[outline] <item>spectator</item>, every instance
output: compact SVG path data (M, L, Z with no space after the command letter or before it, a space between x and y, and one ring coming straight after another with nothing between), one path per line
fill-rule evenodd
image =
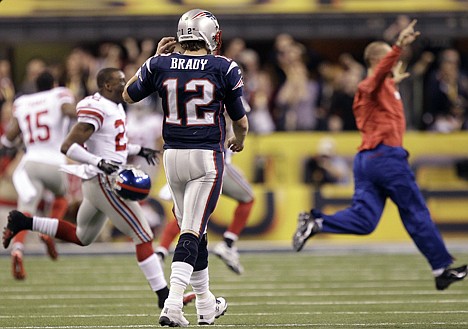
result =
M251 131L261 134L272 133L275 129L275 127L271 115L269 105L271 100L272 88L271 80L269 74L260 68L259 57L257 52L252 49L244 49L238 56L238 63L243 71L244 79L244 98L250 106L250 111L248 115L251 126L250 127Z
M353 58L350 54L345 53L340 56L340 62L342 69L336 80L335 88L333 91L330 102L330 109L328 113L327 127L329 131L344 131L357 130L354 117L352 110L352 105L355 94L357 90L358 84L363 78L365 71L364 67Z
M430 76L426 90L427 101L425 106L426 110L423 117L424 124L431 130L442 132L450 132L468 128L466 121L467 118L466 113L468 109L468 76L463 73L460 68L460 56L457 50L453 49L445 49L439 55L439 65L436 71Z
M305 46L297 42L294 42L287 47L281 48L281 52L279 52L279 64L286 76L284 83L280 86L275 98L274 118L277 130L284 131L309 130L314 130L317 125L318 109L317 105L318 101L319 89L318 83L310 78L306 63L305 57L306 51Z
M334 139L330 137L323 137L318 141L316 153L313 157L306 160L304 181L307 183L311 183L316 186L319 186L330 183L335 184L348 184L350 181L351 171L345 159L337 154L336 149L336 143Z
M46 62L42 59L38 57L33 57L27 62L26 67L26 71L25 76L23 80L19 89L19 94L29 94L37 92L36 84L36 80L41 73L46 69Z

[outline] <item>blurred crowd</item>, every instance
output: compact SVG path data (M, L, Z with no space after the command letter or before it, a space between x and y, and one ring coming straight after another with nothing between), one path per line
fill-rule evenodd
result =
M250 106L249 116L252 133L266 134L278 131L349 131L356 130L352 109L353 97L359 82L365 75L365 66L361 60L344 51L336 61L317 57L307 45L286 34L280 34L276 38L271 49L265 49L268 55L262 54L247 45L245 40L238 38L225 41L221 55L234 59L243 70L246 100ZM399 69L411 73L410 77L399 82L400 93L404 103L407 117L407 127L411 130L427 130L447 133L468 129L467 115L468 103L468 77L462 69L462 60L460 52L453 48L446 48L433 52L414 47L405 50ZM59 63L49 63L46 58L33 57L27 62L24 79L15 85L11 75L11 63L5 59L0 60L0 99L2 126L4 128L10 117L12 100L19 95L35 92L34 80L46 68L53 72L62 86L70 88L75 94L77 100L96 91L95 76L98 70L104 67L115 67L123 69L129 79L134 74L140 65L155 52L157 40L137 40L133 38L127 38L119 42L104 42L92 48L76 47ZM399 24L404 24L405 17L401 17L385 31L383 38L390 43L399 31ZM151 105L156 111L162 111L156 95Z

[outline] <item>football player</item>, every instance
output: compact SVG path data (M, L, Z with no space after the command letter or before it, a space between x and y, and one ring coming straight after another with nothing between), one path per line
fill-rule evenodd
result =
M113 191L110 176L119 170L119 165L125 165L128 155L136 154L146 159L148 163L154 164L157 155L157 151L134 144L128 144L126 132L126 115L122 105L122 93L126 82L124 74L121 70L114 68L104 68L97 73L98 92L81 100L76 107L78 122L74 125L61 146L61 151L71 159L81 164L64 166L63 169L82 178L83 201L78 211L76 225L60 219L28 216L16 210L10 212L7 225L3 234L3 244L6 249L12 238L21 230L34 230L84 247L95 241L109 217L115 227L132 239L135 245L138 264L145 276L152 290L156 292L159 299L158 306L162 308L169 292L159 260L152 247L153 235L138 202L121 198Z
M227 310L227 304L223 297L216 298L209 289L208 258L206 229L209 218L216 206L221 190L224 165L225 120L223 115L225 107L232 121L234 135L228 139L228 147L236 153L243 150L248 128L248 123L244 107L241 100L243 83L240 67L233 61L216 55L221 45L221 31L217 20L213 14L205 10L194 9L183 14L178 23L177 40L171 37L163 38L158 45L157 55L149 59L128 82L124 92L124 100L130 103L138 102L154 92L158 92L163 101L164 116L163 137L165 142L163 159L166 177L174 203L174 213L181 229L181 233L175 250L171 269L170 292L159 319L161 325L186 327L189 323L183 314L183 293L190 282L196 295L196 304L198 324L211 324ZM183 54L171 52L178 41L183 50Z
M36 78L36 85L38 92L21 96L14 101L13 108L13 119L8 129L1 139L2 148L16 148L15 140L21 136L26 150L13 175L13 181L18 197L18 209L29 215L35 215L46 190L50 191L55 197L51 208L50 217L63 218L67 210L68 203L66 197L68 182L67 175L59 170L59 166L66 163L66 158L60 151L61 142L64 140L70 120L76 117L74 96L68 88L58 87L54 78L51 73L45 71ZM24 231L14 237L11 254L12 258L12 272L15 279L22 280L27 276L23 264L23 250L27 231ZM53 238L41 233L40 238L46 245L49 256L55 260L58 256Z

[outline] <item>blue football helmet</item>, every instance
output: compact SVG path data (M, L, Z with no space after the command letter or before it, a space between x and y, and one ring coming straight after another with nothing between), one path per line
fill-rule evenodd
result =
M148 195L150 191L151 187L151 180L148 174L147 174L142 170L135 168L129 169L124 169L119 172L116 177L113 188L116 193L122 198L128 200L137 201L145 199Z

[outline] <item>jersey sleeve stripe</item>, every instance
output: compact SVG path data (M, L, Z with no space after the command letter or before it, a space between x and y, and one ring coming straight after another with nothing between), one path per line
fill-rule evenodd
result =
M235 90L245 85L244 84L242 77L233 88L232 90Z
M236 67L238 67L237 63L233 61L232 61L230 65L226 74L226 75L229 74L230 71Z
M100 126L103 124L104 118L102 114L92 109L79 109L77 113L79 117L87 117L92 118L98 121Z

